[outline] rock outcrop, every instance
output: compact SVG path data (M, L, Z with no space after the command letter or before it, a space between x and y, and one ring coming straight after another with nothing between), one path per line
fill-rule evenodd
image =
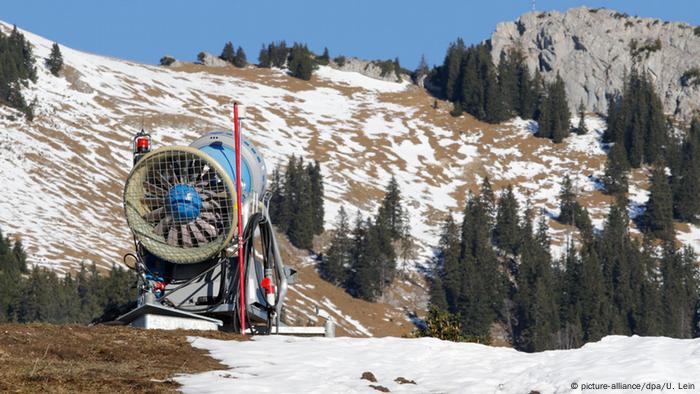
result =
M627 15L607 9L592 9L581 7L564 12L531 12L521 15L518 20L499 24L490 39L494 61L498 62L503 51L513 47L521 47L531 71L538 68L549 81L559 73L565 81L570 107L574 111L582 101L587 110L603 113L607 112L607 98L621 91L625 75L634 67L641 71L647 72L664 104L665 111L685 119L695 114L700 106L700 30L684 23L670 22Z
M356 72L372 78L382 80L394 82L406 80L410 80L410 76L401 72L398 74L394 71L393 64L391 70L388 66L391 62L383 62L386 66L382 69L381 62L377 61L369 61L353 57L346 57L341 66L333 60L330 64L331 67L344 71Z
M199 62L204 65L210 67L225 67L230 65L229 63L210 53L206 52L202 52L203 56L200 57Z

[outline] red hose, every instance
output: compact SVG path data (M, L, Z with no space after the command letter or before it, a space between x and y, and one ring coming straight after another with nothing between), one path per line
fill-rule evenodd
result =
M238 254L239 272L240 286L239 291L240 309L241 334L245 335L245 331L246 327L245 322L245 288L243 246L242 231L242 214L241 191L240 151L240 132L238 112L238 103L234 101L234 122L235 156L236 191L237 222L238 234Z

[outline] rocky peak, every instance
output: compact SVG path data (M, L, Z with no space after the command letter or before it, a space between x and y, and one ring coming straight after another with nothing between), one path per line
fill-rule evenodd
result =
M664 104L665 111L686 119L695 113L700 105L700 78L692 76L700 73L700 31L685 23L671 22L633 16L607 9L593 9L581 7L564 12L531 12L523 14L515 21L498 24L490 40L494 62L498 62L502 51L515 47L521 48L531 71L539 68L546 80L552 80L558 72L565 81L570 107L574 111L582 101L588 111L605 113L607 109L607 98L621 91L625 74L635 67L640 71L648 73Z

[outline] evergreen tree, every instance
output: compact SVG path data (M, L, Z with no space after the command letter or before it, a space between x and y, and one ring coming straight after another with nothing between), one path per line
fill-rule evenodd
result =
M282 231L286 231L290 215L289 206L284 202L286 201L284 193L284 184L282 171L279 165L273 170L271 180L270 189L272 194L269 205L269 214L273 223Z
M585 121L585 107L583 103L583 101L581 101L578 109L579 121L578 126L576 129L577 134L582 135L587 133L588 131Z
M312 59L312 56L306 45L295 43L290 52L288 66L292 76L308 81L311 78L315 65Z
M446 98L451 101L459 101L457 98L458 82L460 74L460 69L462 62L462 58L465 50L465 46L462 39L458 38L456 42L450 44L441 70L441 77L443 84L443 92Z
M272 67L283 68L287 64L290 53L290 48L288 48L285 41L281 41L278 43L270 43L267 49L271 64ZM308 52L308 48L306 51ZM300 51L300 49L297 50Z
M287 202L290 206L292 211L287 234L291 243L300 248L307 249L311 249L312 245L314 230L314 208L311 197L312 189L310 180L302 159L296 161L296 166L290 171L288 167L286 178L290 180L285 188L289 199Z
M268 68L270 68L272 64L271 62L270 53L267 48L264 44L262 48L260 51L258 58L258 63L259 67Z
M662 280L662 295L664 334L670 336L678 338L690 338L693 332L692 326L694 310L698 298L698 285L695 275L696 256L691 248L687 247L680 251L675 251L669 244L665 251L661 266Z
M314 160L314 164L309 163L306 170L308 174L310 185L310 194L309 198L311 203L313 227L314 234L321 234L324 229L324 195L323 178L321 172L320 163Z
M385 226L392 240L398 240L406 236L408 223L405 220L404 209L402 205L402 199L400 190L396 179L393 175L387 186L385 194L380 206L377 220L381 225Z
M239 68L243 68L247 66L247 58L245 53L242 47L239 46L236 51L233 61L234 66L238 67Z
M500 91L500 95L506 114L510 116L514 115L520 106L519 99L519 84L521 81L520 69L521 65L520 52L515 50L510 50L507 55L505 51L501 52L500 60L498 66L498 82Z
M502 191L499 200L497 209L496 222L493 235L495 244L505 252L513 254L517 254L520 244L520 231L518 213L519 210L518 203L515 197L512 186L509 186Z
M219 58L231 64L234 64L235 54L234 48L231 42L230 41L225 44L225 45Z
M643 216L642 222L645 228L657 237L669 241L674 239L673 218L673 205L671 192L668 180L664 167L659 165L654 168L650 179L649 199L646 205L646 210Z
M329 52L327 47L324 47L324 50L322 55L316 58L317 63L321 65L328 65L330 61L330 57Z
M559 306L557 302L555 276L551 266L551 257L549 253L549 239L547 235L547 225L543 215L539 223L537 235L533 238L532 232L524 231L521 258L521 263L517 278L518 288L515 298L517 323L515 343L519 349L530 352L543 350L554 347L557 342L557 336L559 328ZM532 226L526 224L526 229Z
M647 75L638 73L636 69L633 70L625 80L621 96L612 99L609 105L608 127L603 139L607 142L619 142L624 144L629 162L633 168L637 168L643 164L653 164L660 159L667 144L668 140L662 103Z
M49 58L46 59L46 65L48 66L49 70L54 76L58 76L63 66L63 60L59 45L54 42Z
M460 292L461 273L460 266L460 249L459 230L452 216L448 215L442 227L442 231L437 254L436 265L436 273L431 291L431 296L432 304L444 310L448 310L453 313L457 313L457 302Z
M323 277L332 283L338 285L345 284L348 277L348 271L352 262L352 240L350 236L350 229L347 215L343 206L341 206L339 213L335 230L329 247L323 259L321 270Z
M605 291L605 280L603 274L602 267L595 249L590 243L584 245L581 258L581 277L577 287L580 295L581 309L581 326L584 334L583 339L586 342L597 341L607 334L608 325L606 309L608 300Z
M475 198L470 195L467 201L462 229L462 234L460 246L461 251L460 260L465 267L462 294L462 298L468 302L459 304L458 310L463 319L463 331L469 335L488 339L490 326L502 308L505 291L505 281L501 273L505 270L501 265L492 247L491 240L491 224L493 219L489 216L488 209L484 201L488 199L481 196Z
M616 196L625 195L628 190L628 184L629 164L627 161L626 152L623 146L619 143L615 143L610 150L605 166L605 171L603 179L603 183L607 193Z
M696 223L700 216L700 119L694 118L681 147L679 168L672 166L674 211L674 216L681 220Z
M9 37L0 32L0 104L5 104L22 112L28 120L33 120L33 105L28 105L21 92L22 87L27 85L28 81L36 82L37 76L36 71L35 62L30 44L18 30L15 25Z
M570 133L570 113L568 107L568 103L563 79L558 73L555 81L547 86L547 93L540 108L540 112L538 120L539 127L537 136L544 138L550 138L556 143L562 142L565 137Z
M576 200L576 196L570 178L567 173L563 179L559 197L560 203L560 213L558 219L561 223L571 225L575 224L576 214L581 209Z

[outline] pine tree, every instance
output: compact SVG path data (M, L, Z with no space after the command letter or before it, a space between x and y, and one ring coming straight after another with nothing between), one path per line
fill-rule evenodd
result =
M497 209L496 222L493 235L495 244L505 252L513 254L517 254L520 244L520 233L518 213L519 210L518 203L515 197L512 186L509 186L502 191L499 200Z
M46 64L49 68L49 70L54 76L58 76L63 66L63 58L58 44L54 42L51 52L49 56L46 60Z
M311 54L306 45L295 43L290 52L288 66L292 76L308 81L311 77L315 66L312 59Z
M408 223L405 220L404 209L402 205L402 196L396 179L393 175L387 186L385 194L380 206L377 221L386 227L392 240L398 240L406 236Z
M465 50L465 46L462 39L458 38L456 42L450 44L441 70L441 77L443 84L443 92L448 100L453 101L459 101L457 96L458 84L463 55Z
M324 47L324 51L323 51L322 55L316 58L316 62L321 65L328 65L330 61L330 57L329 52L327 47Z
M306 170L309 178L310 186L310 195L306 197L309 198L311 203L313 227L313 234L321 234L324 229L324 193L323 178L321 172L320 163L314 160L314 164L308 163Z
M623 146L619 143L615 143L610 150L605 166L605 173L602 181L607 193L616 196L627 194L628 188L629 163L627 161L626 152Z
M674 210L674 216L681 220L696 223L700 217L700 119L695 118L692 122L689 130L682 144L680 153L681 159L678 168L672 165Z
M606 312L607 304L607 299L605 291L605 279L603 275L602 267L595 249L590 243L584 245L581 258L581 277L578 286L580 296L581 308L581 325L584 334L583 338L585 342L597 341L607 334L608 325Z
M658 165L652 170L652 174L650 179L649 198L646 205L646 210L643 216L642 221L645 228L658 238L669 241L674 239L673 216L673 206L672 197L667 175L663 166Z
M350 237L350 229L347 215L343 206L341 206L338 216L337 223L330 245L323 259L321 271L325 279L337 285L341 285L346 283L348 276L348 270L352 262L352 256L351 252L352 244L352 240Z
M504 106L504 110L508 117L515 114L519 106L519 92L520 73L521 59L517 56L521 55L519 51L514 50L510 50L506 55L505 51L501 52L500 60L498 66L498 83L502 102Z
M665 250L661 265L662 281L662 295L664 335L680 338L690 338L693 332L692 326L694 310L698 297L698 285L695 275L696 256L691 248L687 247L680 251L675 251L669 244Z
M559 327L559 307L556 294L558 286L555 281L555 276L551 266L551 257L549 253L549 241L546 222L543 215L539 222L538 231L535 237L528 231L524 231L520 267L517 278L518 288L515 298L517 322L517 328L515 338L515 344L519 349L530 352L544 350L555 346ZM531 224L524 227L529 228Z
M266 68L270 68L271 66L271 61L270 54L268 49L264 44L262 48L260 51L258 58L258 66L261 67Z
M236 51L233 61L234 66L238 67L239 68L243 68L247 66L247 58L245 53L242 47L239 46Z
M558 219L561 223L571 225L575 224L577 212L580 208L576 200L576 196L570 178L567 173L563 179L559 197L560 203L560 213Z
M312 187L311 182L304 164L303 159L296 161L296 166L292 169L287 169L288 186L285 187L289 199L286 203L290 205L291 212L291 216L287 232L290 242L297 247L311 250L314 232L314 215L312 199L310 198L312 191Z
M568 107L568 103L563 79L558 73L555 81L547 85L547 93L540 108L538 123L539 127L537 136L545 138L550 138L556 143L560 143L570 133L570 113Z
M479 74L479 67L477 51L474 47L470 47L463 55L459 71L459 85L456 86L459 88L459 99L460 103L455 103L455 109L459 108L460 114L462 110L466 111L479 119L484 119L486 115L485 108L485 99L484 83Z
M436 265L436 273L431 291L431 299L436 300L433 304L446 310L456 313L457 309L457 301L460 291L461 273L459 261L460 257L459 230L452 216L448 215L443 225L438 250ZM444 302L444 306L438 305Z
M231 42L229 40L225 45L219 58L231 64L233 64L235 59L235 53L234 48Z

